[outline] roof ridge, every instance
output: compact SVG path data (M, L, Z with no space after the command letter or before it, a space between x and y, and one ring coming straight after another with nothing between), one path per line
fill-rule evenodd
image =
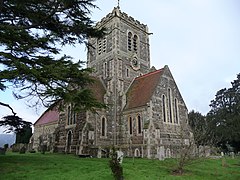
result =
M135 78L135 79L139 79L144 78L151 75L161 72L164 68L162 68L155 71L151 72L148 73Z

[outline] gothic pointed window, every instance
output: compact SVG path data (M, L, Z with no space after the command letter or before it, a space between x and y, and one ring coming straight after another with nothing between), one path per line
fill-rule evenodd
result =
M104 77L107 77L108 75L108 71L107 62L105 62L104 65L103 69L104 71Z
M130 32L128 32L128 51L132 51L132 33Z
M166 158L171 158L171 151L168 147L166 150Z
M162 95L162 110L163 118L163 122L164 122L168 121L165 119L167 118L166 115L166 99L165 95Z
M102 117L101 122L101 136L104 136L102 137L106 136L106 118L104 117Z
M67 125L77 124L76 123L76 114L73 110L71 106L68 106L67 111Z
M67 113L68 117L67 115L67 125L70 125L71 123L71 118L72 120L71 115L71 108L72 107L68 106Z
M176 98L175 98L174 102L175 116L175 123L178 124L179 122L178 108L178 102Z
M71 152L72 136L72 131L68 131L67 136L67 141L66 152L69 153Z
M172 123L173 122L172 111L172 95L170 87L168 90L168 106L169 118L169 122Z
M76 124L76 112L71 113L73 114L73 117L72 124Z
M126 77L129 77L129 70L130 69L126 68Z
M106 51L106 37L103 38L103 42L102 49L104 50L102 50L104 54Z
M102 51L102 42L100 38L98 41L98 55L101 55Z
M138 134L141 134L142 133L142 129L141 116L139 114L137 117L137 124L138 130Z
M133 124L132 117L129 117L128 122L128 130L130 135L134 134L133 133Z
M138 38L137 35L134 35L133 40L133 49L136 53L137 51L138 47L137 49L138 44L137 40L138 42Z

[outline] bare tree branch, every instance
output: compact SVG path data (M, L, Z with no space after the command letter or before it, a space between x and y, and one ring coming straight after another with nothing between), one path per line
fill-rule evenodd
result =
M13 109L10 105L0 102L0 105L3 106L8 107L12 112L14 116L18 113L15 113Z

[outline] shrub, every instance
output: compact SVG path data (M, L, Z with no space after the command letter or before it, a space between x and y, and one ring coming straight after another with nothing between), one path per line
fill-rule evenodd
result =
M45 154L45 153L47 150L47 145L43 144L45 145L41 145L41 153L44 154Z
M33 149L28 152L32 153L36 153L37 152Z
M0 146L0 155L5 155L6 151L6 149L5 148L1 148Z
M9 144L4 144L4 149L7 150L9 146Z
M24 146L20 149L19 153L21 154L25 154L26 152L26 147Z

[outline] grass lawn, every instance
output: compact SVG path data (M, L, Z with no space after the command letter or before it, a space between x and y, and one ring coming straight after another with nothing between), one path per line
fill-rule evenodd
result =
M41 180L73 180L77 179L82 180L112 180L111 170L108 166L109 159L103 159L87 158L83 159L72 155L54 154L45 154L45 155L37 153L33 154L27 153L28 154L8 153L0 156L0 180L18 180L22 179ZM181 176L172 175L171 170L176 166L176 161L172 159L165 160L165 161L142 159L123 158L123 164L124 180L146 180L190 179L209 180L207 179L240 180L240 157L233 159L226 159L227 166L223 168L221 159L203 159L195 161L186 167L186 173Z

